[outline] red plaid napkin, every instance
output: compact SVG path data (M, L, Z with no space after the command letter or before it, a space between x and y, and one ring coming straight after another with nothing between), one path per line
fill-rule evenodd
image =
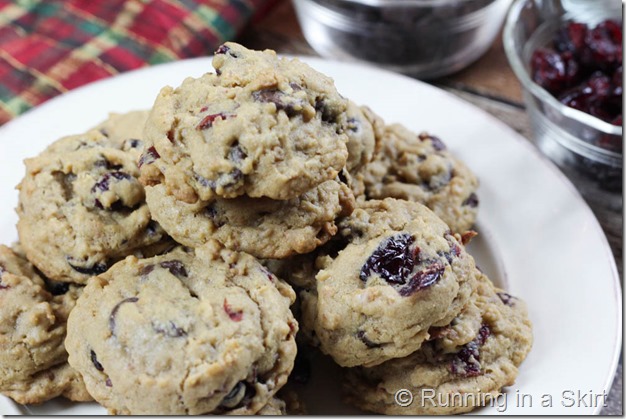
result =
M23 112L59 94L89 82L140 67L190 57L212 54L218 45L227 40L235 39L239 32L257 10L266 7L269 0L74 0L60 1L40 0L20 1L0 0L0 125Z

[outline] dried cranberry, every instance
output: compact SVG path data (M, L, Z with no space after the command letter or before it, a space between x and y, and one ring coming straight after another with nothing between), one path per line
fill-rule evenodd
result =
M139 271L139 275L143 277L147 276L148 275L152 272L154 271L155 265L151 264L150 264L143 266Z
M230 161L236 162L240 162L245 159L247 155L245 152L238 143L239 142L235 142L230 148L228 157Z
M177 260L172 260L168 261L164 261L159 264L162 268L170 270L168 271L177 277L187 277L188 275L184 265L181 261Z
M175 132L174 127L173 127L169 129L166 134L167 139L172 143L176 142L175 141Z
M612 82L614 90L613 91L613 95L622 96L623 92L623 67L621 64L613 73L612 78Z
M415 260L418 255L419 248L411 249L414 239L410 234L403 233L390 237L382 242L361 268L360 277L361 281L366 281L372 273L377 274L388 283L397 284L404 284L407 280L415 265Z
M214 54L217 55L221 54L225 54L226 52L230 51L230 48L227 46L223 44L222 43L216 50Z
M447 231L444 236L449 246L449 251L437 251L438 256L443 257L447 260L448 264L452 264L454 257L458 257L461 253L461 249L456 240L450 231Z
M452 326L450 325L446 325L448 326L444 326L436 327L438 326L433 326L428 329L429 338L428 339L429 341L434 340L442 339L450 334L452 330Z
M608 76L601 71L597 71L592 74L588 79L587 84L591 90L596 100L604 100L608 99L612 92L612 83Z
M571 52L565 52L561 54L555 51L545 48L540 48L533 52L531 60L531 67L532 77L535 82L548 91L553 94L557 94L566 88L578 81L580 72L578 64L575 60Z
M96 353L92 350L90 352L90 358L95 368L99 371L104 371L104 369L101 363L98 361Z
M431 191L437 191L446 186L451 182L453 175L452 177L451 167L449 169L442 173L432 176L428 179L424 179L422 183L422 187L426 190Z
M358 339L362 341L368 348L377 348L381 346L381 344L373 342L368 338L363 330L359 330L356 335Z
M464 206L468 206L472 208L474 208L478 206L479 202L477 195L473 192L463 201L462 205Z
M186 336L187 332L183 328L179 327L173 322L170 320L168 324L165 328L161 325L157 325L153 324L153 330L157 333L161 334L167 337L176 338Z
M249 383L244 381L239 381L233 388L223 399L219 406L220 408L224 408L229 410L238 408L246 405L253 398L256 393L254 386Z
M109 319L109 328L111 332L112 335L115 336L116 319L117 313L121 306L126 303L135 303L139 300L138 299L137 297L129 297L131 298L126 298L116 304L113 308L110 314Z
M233 58L238 58L239 56L227 46L223 44L222 45L218 47L214 54L216 55L227 54Z
M235 115L220 113L216 113L218 114L210 114L205 116L198 124L196 128L196 129L201 130L207 129L211 127L212 127L214 121L217 120L226 120L226 119L234 117Z
M418 138L422 141L430 140L433 147L436 151L443 151L447 149L446 145L443 142L440 138L433 136L431 136L425 133L423 133L418 136Z
M231 320L237 322L241 321L243 317L243 313L241 310L235 311L233 311L231 307L228 303L226 299L224 299L223 306L224 310Z
M587 53L583 55L582 59L585 64L591 66L598 66L604 69L609 69L614 68L622 63L622 27L618 22L610 20L605 20L591 30L587 32L585 39L587 47Z
M95 263L93 265L85 266L77 265L77 260L70 256L66 256L66 260L72 269L79 273L87 275L91 275L93 276L98 275L107 271L108 267L107 263L103 262Z
M230 173L220 174L218 179L218 183L221 187L226 188L234 186L238 184L243 179L243 174L241 170L237 168L233 168Z
M445 271L445 267L440 261L432 261L432 262L412 276L411 276L406 285L398 289L399 294L402 296L409 296L416 292L427 288L437 282L443 275Z
M205 208L203 212L206 216L210 218L213 223L217 228L221 227L225 224L224 220L220 217L216 208L213 204L208 204Z
M127 173L120 171L110 172L106 173L100 177L91 190L92 194L98 190L103 191L109 191L111 181L131 180L132 176Z
M276 276L265 267L266 266L260 265L259 269L269 280L271 282L275 282L276 280Z
M516 297L504 292L498 292L497 294L500 299L505 305L509 306L513 306L516 299Z
M129 139L125 141L127 142L127 143L130 148L137 148L141 146L142 145L142 141L138 139Z
M145 164L151 164L155 161L160 157L159 153L156 150L154 146L151 146L142 154L138 162L138 167L140 168Z
M297 112L292 103L285 103L285 93L277 89L274 88L264 89L253 92L252 97L253 95L254 100L265 103L274 103L277 110L283 110L289 118L296 116L298 112Z
M587 81L576 87L569 89L557 97L562 103L570 107L587 113L606 121L611 121L614 117L607 102L611 93L611 82L608 76L599 71L592 74Z
M486 325L482 325L476 338L464 346L453 358L450 364L450 369L452 373L463 377L474 377L482 374L482 368L480 362L480 347L484 344L491 333L490 327Z
M372 273L377 274L384 280L395 288L401 296L409 296L432 285L442 277L446 267L438 260L433 259L421 260L419 247L411 248L414 241L413 237L405 232L391 237L382 242L361 268L360 279L365 282Z
M577 22L569 22L566 26L558 31L555 36L555 47L558 52L570 52L577 56L581 54L586 46L585 39L588 29L586 24Z
M338 115L332 109L324 99L317 98L315 102L315 110L320 113L322 122L330 123L336 123L337 117Z
M467 245L472 239L478 235L478 234L476 231L470 230L465 232L461 235L461 241L463 245Z
M216 185L215 181L207 179L201 175L194 173L194 177L198 182L201 186L214 190L216 189Z
M101 159L96 160L93 164L94 167L99 168L104 168L111 171L115 171L119 170L124 166L117 164L113 164L108 160L106 158L102 157Z

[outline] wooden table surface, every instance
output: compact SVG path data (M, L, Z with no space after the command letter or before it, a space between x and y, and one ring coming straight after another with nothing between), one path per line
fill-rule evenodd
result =
M429 81L429 83L446 90L488 112L509 125L527 139L532 140L530 123L522 98L521 87L506 58L500 36L498 36L486 54L467 68L453 75ZM261 19L257 21L237 40L248 48L259 49L272 49L280 53L319 56L305 40L290 0L276 0L274 7ZM607 402L607 406L602 410L602 414L622 415L622 359L619 365ZM609 225L605 220L598 218L605 230L615 257L620 275L622 277L622 226Z

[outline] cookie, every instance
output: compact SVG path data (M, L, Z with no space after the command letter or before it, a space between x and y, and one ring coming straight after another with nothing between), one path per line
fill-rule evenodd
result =
M78 402L94 401L87 391L81 375L66 362L60 364L32 375L27 382L22 382L18 385L11 386L11 390L2 391L2 394L21 404L39 404L57 397L62 397L71 401Z
M320 268L316 263L317 258L319 254L318 250L309 253L296 255L283 259L263 259L259 261L274 274L287 282L293 287L297 289L311 289L315 287L315 276Z
M123 150L132 153L135 160L138 160L144 147L143 134L144 126L149 114L149 110L137 110L124 113L110 113L108 118L93 128L100 131L107 138Z
M388 197L419 202L431 209L456 233L462 233L470 229L476 220L478 207L478 198L476 194L478 180L465 164L451 155L442 140L426 133L416 134L400 124L392 124L385 127L380 143L383 145L371 163L366 166L364 177L366 196L370 199L382 199Z
M364 197L365 191L364 176L366 171L366 166L370 163L381 146L380 142L384 127L384 121L367 106L359 106L355 103L350 101L346 112L347 116L347 127L346 132L348 139L347 143L348 153L348 158L345 168L340 172L340 176L344 181L353 191L355 197L359 198Z
M346 168L352 173L356 172L369 163L372 159L377 146L377 141L380 137L376 135L375 130L374 123L380 124L378 117L367 107L363 106L362 107L349 100L346 112L347 118L347 127L346 132L348 140L347 139L348 158L346 164Z
M322 267L315 277L315 288L302 291L302 330L318 338L321 351L331 356L340 366L349 367L360 365L371 367L392 358L404 357L417 350L428 337L429 327L447 325L465 306L475 286L476 269L473 258L467 254L458 238L452 235L447 225L431 211L419 203L390 199L362 202L352 215L340 221L337 241L343 240L343 248L318 258L317 264Z
M273 397L263 408L256 413L256 415L268 415L272 416L281 415L306 415L307 413L304 405L297 394L293 391L286 391L282 389L278 392L278 396Z
M156 99L145 127L146 150L142 160L142 178L145 184L163 184L176 199L188 203L207 201L216 197L231 198L243 195L256 198L263 197L279 200L293 199L335 177L346 163L347 156L345 127L347 100L339 95L331 79L319 73L297 59L278 58L273 50L252 51L234 43L226 43L217 50L212 63L216 73L208 73L198 78L187 78L178 88L164 87Z
M64 396L76 401L92 400L85 389L81 378L66 362L67 354L63 345L66 334L66 320L80 293L80 287L66 285L59 288L49 287L44 278L37 274L33 267L26 259L6 246L0 245L0 392L20 403L40 403L58 396ZM64 292L59 295L55 295L46 288L54 292Z
M274 397L269 400L267 404L260 409L256 414L257 415L277 416L280 415L287 415L287 410L285 402L277 397Z
M296 352L295 337L298 327L288 307L296 299L292 289L272 274L250 255L229 251L213 241L195 250L179 247L164 255L140 260L131 255L115 265L108 271L90 280L69 319L66 343L70 365L82 374L88 390L96 400L114 414L195 414L214 413L253 414L262 408L285 383L293 365Z
M66 137L55 142L35 158L25 159L26 173L19 186L18 222L17 227L20 239L28 259L48 277L55 280L84 284L89 277L105 271L114 262L134 253L155 254L168 238L159 225L151 219L150 212L146 203L144 189L138 180L139 172L136 162L141 144L134 142L137 129L133 129L126 141L120 133L109 128L91 130L83 134ZM137 126L142 126L140 115L135 115ZM112 139L105 135L109 130L116 133Z
M350 189L335 179L324 183L299 197L284 201L243 196L231 199L216 198L208 201L200 201L190 204L177 200L175 196L169 193L165 185L161 184L146 187L147 201L153 216L176 241L187 246L196 247L212 239L218 240L228 248L246 252L260 258L282 258L295 254L307 253L329 240L337 231L335 219L343 213L350 213L354 205L354 198Z
M518 368L532 347L532 332L525 305L522 301L494 287L486 276L480 275L478 286L472 301L480 311L481 317L480 325L476 327L473 314L456 320L456 325L451 325L449 330L474 330L472 340L463 343L465 334L445 333L441 336L434 334L431 341L424 344L421 349L405 358L391 360L373 368L355 368L347 371L344 386L346 401L360 408L378 413L398 415L411 415L454 414L468 412L479 406L489 404L491 398L498 397L504 387L513 384L518 374ZM400 406L393 397L402 389L410 391L414 400L407 406ZM470 323L464 324L468 318Z

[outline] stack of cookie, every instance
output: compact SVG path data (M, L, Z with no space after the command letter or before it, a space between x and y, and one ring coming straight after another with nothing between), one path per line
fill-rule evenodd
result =
M414 133L399 125L387 125L367 107L359 106L338 94L332 80L297 60L279 59L272 51L256 52L230 42L217 49L213 62L215 72L161 90L151 110L116 115L85 133L63 138L26 163L26 175L20 185L18 233L21 245L0 248L0 349L0 392L22 403L39 403L60 395L75 401L95 400L114 414L278 414L303 411L296 397L287 404L275 397L284 391L296 359L296 333L303 344L315 346L345 368L346 401L378 413L453 413L471 410L477 403L457 409L427 407L417 402L402 409L393 401L396 390L431 388L435 393L480 392L494 395L513 381L531 343L530 325L522 302L494 287L465 250L478 209L477 179L435 136Z
M354 196L338 176L348 160L347 137L345 133L347 101L339 95L330 79L298 61L279 60L274 53L250 51L236 44L226 44L217 51L213 63L216 70L197 79L187 78L179 88L162 88L146 124L145 136L148 147L140 161L142 182L146 185L147 201L153 216L177 242L195 248L215 238L229 248L239 250L261 258L283 258L298 253L307 253L329 240L336 232L335 219L352 211Z

